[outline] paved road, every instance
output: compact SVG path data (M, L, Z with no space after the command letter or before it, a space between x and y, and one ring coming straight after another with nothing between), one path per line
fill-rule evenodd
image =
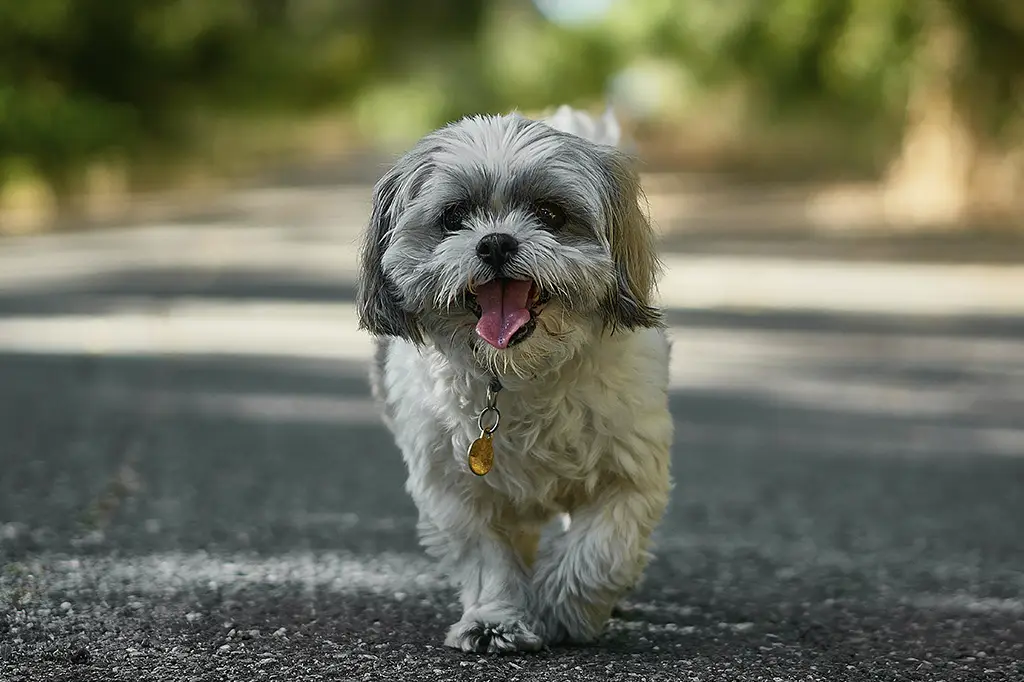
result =
M1021 276L1019 270L947 272L956 311L942 317L913 315L916 270L891 262L883 274L833 261L824 270L864 288L836 290L837 310L828 309L828 297L765 300L756 281L745 284L760 310L690 308L678 291L670 318L677 341L672 402L678 433L674 454L675 493L646 582L621 608L599 645L522 657L485 658L451 652L438 646L456 611L453 597L415 546L413 507L404 494L401 459L375 416L364 379L368 344L353 328L351 234L320 225L278 230L225 223L11 241L0 245L0 675L5 680L757 680L1024 680L1024 313L1006 301L993 313L977 278ZM742 303L743 283L703 262L694 275L678 257L668 280L731 293L730 305ZM793 259L784 291L820 289L821 266Z

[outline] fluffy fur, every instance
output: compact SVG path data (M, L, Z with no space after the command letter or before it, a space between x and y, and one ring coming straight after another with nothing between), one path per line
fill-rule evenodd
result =
M362 325L379 338L371 383L408 468L407 488L420 512L419 528L426 551L442 560L460 591L463 615L448 631L446 645L475 652L535 651L550 643L590 641L600 633L617 600L638 581L647 562L650 535L664 512L670 487L669 467L672 424L667 405L669 345L653 297L658 268L653 233L643 210L638 176L630 159L614 146L619 140L618 125L610 115L599 121L564 107L546 122L515 115L470 117L428 134L377 183L362 259L358 306ZM532 280L546 302L531 309L535 326L530 336L501 350L476 335L475 288L496 277ZM477 422L491 377L500 379L501 426L494 436L495 468L481 478L468 471L466 451L480 433ZM482 236L499 232L514 236L519 248L499 272L476 253ZM557 517L567 520L555 535L541 542L541 530Z

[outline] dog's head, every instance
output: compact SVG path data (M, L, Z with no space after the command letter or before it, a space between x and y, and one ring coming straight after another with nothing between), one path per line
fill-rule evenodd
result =
M617 328L634 329L660 325L660 313L651 303L658 269L653 233L642 206L639 179L631 160L616 149L514 114L463 119L426 136L388 171L374 188L372 213L362 254L358 307L361 325L373 334L395 336L417 343L432 343L447 355L458 354L491 371L529 377L559 364L598 335Z

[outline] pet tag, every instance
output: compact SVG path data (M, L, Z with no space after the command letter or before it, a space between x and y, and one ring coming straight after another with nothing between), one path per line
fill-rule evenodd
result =
M493 463L494 453L491 433L485 430L481 432L481 436L470 445L468 452L468 459L470 468L473 473L478 476L482 476L486 474L491 470Z
M501 415L497 407L497 394L501 389L501 384L497 379L493 379L487 390L487 404L478 417L477 423L480 430L480 435L470 446L467 453L470 470L477 476L484 476L492 469L494 458L494 453L492 437L499 425Z

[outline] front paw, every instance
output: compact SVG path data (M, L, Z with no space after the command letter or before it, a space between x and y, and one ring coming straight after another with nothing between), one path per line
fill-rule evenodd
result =
M535 652L543 649L544 641L521 620L516 619L504 621L496 618L488 618L479 614L465 614L463 619L451 626L444 641L446 646L466 652L489 653Z
M607 619L593 612L598 609L579 608L574 605L560 604L539 609L533 625L533 630L541 636L548 645L571 644L588 644L596 640L601 632Z

